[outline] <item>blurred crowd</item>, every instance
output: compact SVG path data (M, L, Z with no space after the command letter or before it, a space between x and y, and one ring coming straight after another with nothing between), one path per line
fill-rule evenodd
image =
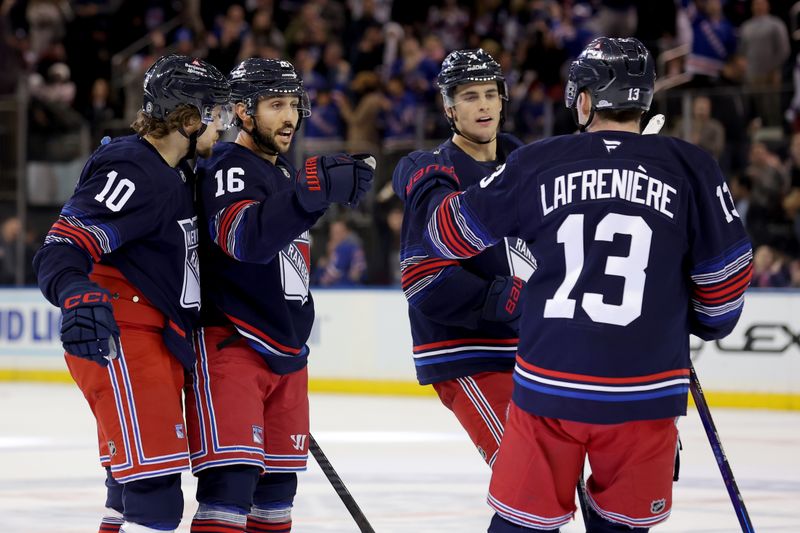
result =
M322 285L394 284L399 280L397 255L402 209L386 187L395 160L414 148L431 147L450 135L434 82L444 56L453 49L483 47L501 63L510 89L505 128L527 142L549 135L573 133L574 126L562 103L567 64L595 35L636 36L659 58L659 83L666 84L656 99L657 111L667 113L667 132L684 138L715 154L729 179L729 187L756 247L756 286L800 286L800 132L800 63L799 2L783 0L486 0L479 2L436 0L417 6L391 0L0 0L0 94L14 92L17 79L26 79L29 98L28 155L29 161L71 161L95 145L104 134L123 134L141 103L141 81L145 70L162 54L173 52L204 57L225 73L246 56L277 57L292 60L303 78L313 104L313 114L304 123L301 151L328 150L368 151L379 154L383 167L373 198L348 221L334 215L314 232L314 253L319 269L314 281Z

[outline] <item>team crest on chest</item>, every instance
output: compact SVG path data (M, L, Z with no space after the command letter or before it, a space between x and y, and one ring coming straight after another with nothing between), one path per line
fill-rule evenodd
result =
M181 306L184 308L195 308L199 309L201 304L200 289L200 274L198 240L199 234L196 216L188 219L179 220L178 223L182 230L184 235L185 245L185 260L184 267L183 286L181 296Z
M306 231L280 252L280 262L281 280L285 298L287 300L300 301L303 305L308 301L309 285L310 249L309 231Z

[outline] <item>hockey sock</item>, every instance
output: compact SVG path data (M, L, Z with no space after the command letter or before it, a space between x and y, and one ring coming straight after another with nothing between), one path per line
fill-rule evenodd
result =
M560 529L559 528L542 530L544 529L527 528L523 526L511 523L495 513L491 521L488 531L488 533L518 533L542 531L547 531L551 533L559 533Z
M246 533L290 533L292 524L291 515L291 506L280 508L269 508L258 506L253 506L250 513L247 517Z
M193 519L191 526L190 533L244 533L247 521L247 515L239 509L235 507L205 504L201 503Z
M588 518L586 526L587 533L647 533L650 528L633 528L624 524L610 522L599 515L592 507L587 510L587 518Z
M99 529L99 533L119 533L121 527L124 521L122 513L112 508L106 508Z
M155 529L139 524L125 521L122 525L119 531L121 533L174 533L174 529L167 530L161 529Z

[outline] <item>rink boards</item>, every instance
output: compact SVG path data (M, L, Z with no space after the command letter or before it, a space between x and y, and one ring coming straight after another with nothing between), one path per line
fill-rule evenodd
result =
M433 394L431 387L421 387L415 383L406 302L400 289L365 290L314 290L317 318L309 343L311 353L309 366L312 390L323 392L423 395ZM788 409L800 410L800 333L800 291L749 290L743 316L734 332L723 341L707 342L691 339L694 363L711 404L719 406ZM0 289L0 380L51 381L70 381L58 338L60 313L34 289Z

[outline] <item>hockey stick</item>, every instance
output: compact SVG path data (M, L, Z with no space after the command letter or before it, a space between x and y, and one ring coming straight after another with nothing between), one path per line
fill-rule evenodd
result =
M755 531L734 477L733 473L723 449L721 441L713 420L700 383L694 367L690 363L690 387L692 395L713 452L727 490L743 533L751 533Z
M362 511L325 455L312 435L309 435L309 449L325 475L339 497L353 518L362 533L375 533L375 531Z

